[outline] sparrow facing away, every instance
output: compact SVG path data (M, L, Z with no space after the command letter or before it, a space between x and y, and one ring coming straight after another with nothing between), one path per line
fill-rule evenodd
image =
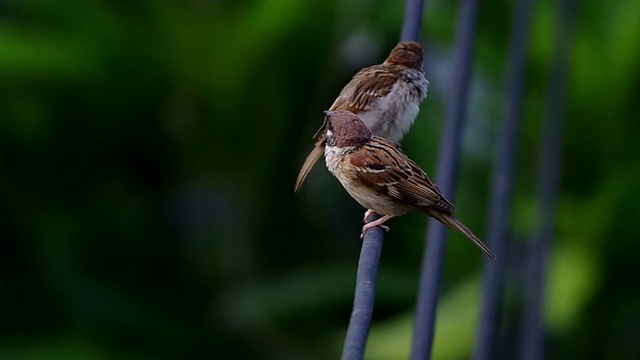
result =
M406 156L397 145L381 137L373 135L362 120L355 115L345 110L326 111L327 139L325 149L325 159L328 170L335 176L350 195L360 204L369 210L365 214L365 222L373 212L381 215L380 219L365 224L362 229L361 237L372 227L380 226L387 231L390 229L382 224L393 217L417 210L463 233L490 258L496 258L490 249L460 221L454 216L455 206L445 198L438 188L418 165Z
M359 71L343 89L329 110L347 110L359 116L369 129L375 134L396 143L400 141L414 121L419 111L419 105L426 98L428 82L422 69L423 55L422 47L419 43L411 41L404 41L397 44L383 63L365 68ZM326 120L314 136L316 140L315 147L307 157L300 171L296 182L294 191L298 191L310 170L323 153L326 141Z

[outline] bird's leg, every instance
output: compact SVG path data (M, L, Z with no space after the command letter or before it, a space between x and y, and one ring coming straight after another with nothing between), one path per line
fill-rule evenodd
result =
M368 223L364 225L361 231L361 240L365 235L368 230L373 227L380 227L384 230L388 232L390 230L388 226L382 224L393 217L389 215L385 215L380 218L374 221Z
M369 218L375 213L375 211L371 209L369 209L365 212L364 216L363 221L365 224L369 222Z

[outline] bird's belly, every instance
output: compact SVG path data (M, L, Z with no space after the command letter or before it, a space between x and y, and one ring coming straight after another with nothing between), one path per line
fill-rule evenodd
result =
M408 204L396 201L358 181L356 175L352 173L353 170L346 168L343 162L345 154L352 150L347 148L341 149L330 146L325 146L325 159L328 170L336 177L345 189L359 204L368 209L373 209L377 214L396 216L404 214L411 211L414 208Z
M409 212L413 209L410 205L396 201L383 194L377 192L370 188L366 187L361 184L357 185L346 179L339 179L342 184L349 194L361 205L367 209L371 209L381 215L399 216Z
M372 110L362 114L360 116L367 126L371 129L373 133L397 144L410 128L418 114L421 99L404 84L397 84L391 92L386 96L379 99Z

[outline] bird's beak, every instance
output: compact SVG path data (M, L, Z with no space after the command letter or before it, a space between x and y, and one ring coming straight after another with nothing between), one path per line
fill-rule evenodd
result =
M330 116L334 114L334 111L326 110L325 109L324 113L326 116Z

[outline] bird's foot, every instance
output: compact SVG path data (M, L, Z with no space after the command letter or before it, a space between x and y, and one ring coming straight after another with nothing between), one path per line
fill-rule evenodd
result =
M362 227L361 234L361 239L363 239L367 231L371 228L375 227L379 227L387 232L391 229L387 226L382 224L386 221L392 217L388 215L386 215L374 221L367 223Z
M371 209L369 209L365 212L364 216L363 221L366 225L369 221L369 219L375 212L375 211Z

